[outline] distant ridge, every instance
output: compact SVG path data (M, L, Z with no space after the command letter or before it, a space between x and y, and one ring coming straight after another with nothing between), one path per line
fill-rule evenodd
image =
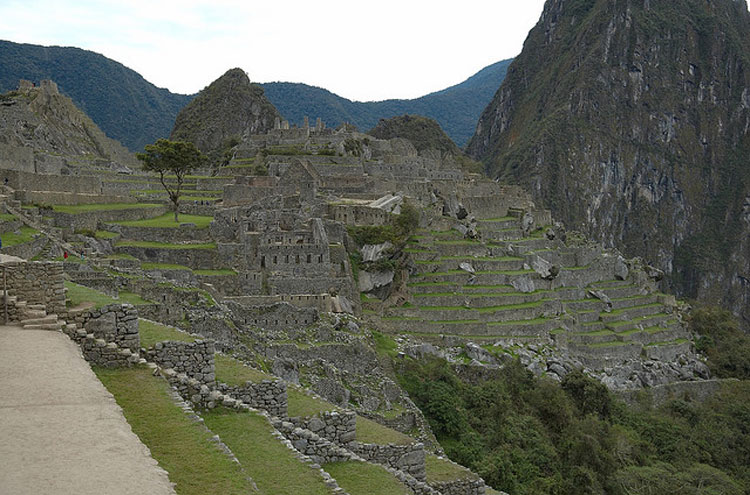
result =
M169 136L177 114L190 100L193 96L176 94L153 85L136 72L98 53L72 47L47 47L29 44L21 44L0 40L0 93L16 89L20 78L38 83L42 79L53 79L58 85L61 93L70 97L78 108L82 110L110 137L119 141L131 150L137 151L159 138Z
M0 93L16 89L19 78L38 82L42 79L51 79L57 82L62 93L68 96L109 136L118 140L132 151L141 151L145 145L170 135L177 115L195 95L181 95L157 87L129 68L98 53L73 47L47 47L0 40ZM411 100L389 100L377 102L355 102L339 96L327 90L300 83L277 82L261 84L268 99L291 124L302 125L304 117L321 118L330 128L345 122L354 123L362 132L372 128L381 120L406 114L427 116L436 120L445 131L462 148L473 134L481 112L488 104L503 81L511 59L492 64L457 85Z
M461 83L416 99L396 99L377 102L355 102L337 95L325 89L298 83L278 82L262 84L267 97L285 118L292 123L301 125L305 116L322 118L326 125L335 127L342 123L347 122L354 124L363 132L376 126L380 119L386 119L405 114L426 116L435 119L449 136L462 148L473 134L479 117L503 81L508 67L513 59L508 59L490 65Z

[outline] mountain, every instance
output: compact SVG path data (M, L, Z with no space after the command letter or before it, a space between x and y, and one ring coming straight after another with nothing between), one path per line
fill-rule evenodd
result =
M176 115L190 100L192 96L176 94L155 86L134 71L119 63L93 52L71 47L49 47L27 44L21 44L0 40L0 93L15 90L20 78L38 82L43 79L55 80L63 94L69 96L77 106L93 119L107 135L119 141L133 151L141 151L143 147L161 137L167 137L172 129Z
M506 71L512 60L504 60L486 67L465 81L461 83L416 99L395 99L376 102L355 102L339 96L324 89L299 83L277 82L263 84L267 97L289 122L301 125L305 116L312 118L320 117L331 128L346 122L356 125L361 131L375 127L381 118L388 118L405 114L422 115L435 119L449 136L460 146L464 146L473 133L479 116L504 79Z
M144 146L170 134L178 113L195 96L175 94L151 84L136 72L98 53L71 47L48 47L0 41L0 93L15 89L20 78L38 82L43 79L51 79L57 82L62 93L68 96L100 126L102 130L134 151L141 151ZM503 60L485 68L462 83L417 99L374 102L354 102L334 94L324 89L298 83L268 83L262 85L268 98L287 120L301 126L305 116L312 118L320 117L331 128L347 121L363 130L373 128L380 119L406 114L424 115L436 119L449 136L461 147L466 143L474 131L477 119L501 83L511 60Z
M389 140L395 138L404 138L410 140L418 151L434 149L457 156L463 153L446 134L435 120L421 116L404 115L387 119L381 119L375 127L368 132L368 134L379 139Z
M16 90L0 95L0 168L46 173L60 173L72 162L92 164L98 161L133 167L138 163L134 156L118 142L107 137L91 119L75 106L71 99L60 94L57 85L49 80L43 80L40 85L34 86L28 81L23 81Z
M620 0L548 0L539 23L531 30L520 56L515 59L502 86L482 114L467 151L481 161L495 178L526 186L540 202L568 225L602 241L659 264L680 295L721 304L743 317L745 326L750 326L750 17L745 0L678 0L667 2Z
M246 73L240 68L231 69L203 90L178 114L170 138L174 140L182 140L192 142L213 161L220 158L225 148L229 148L240 142L242 138L252 134L263 134L274 127L275 121L281 119L281 115L265 96L262 86L251 83Z

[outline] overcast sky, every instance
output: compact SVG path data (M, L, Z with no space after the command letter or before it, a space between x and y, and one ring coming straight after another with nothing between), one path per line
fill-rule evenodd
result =
M321 86L349 99L364 101L416 97L459 83L489 64L518 55L527 34L540 17L545 0L378 0L370 2L351 0L210 0L0 0L0 40L47 45L74 46L98 52L131 68L156 85L180 93L196 93L230 68L242 67L254 82L289 81Z

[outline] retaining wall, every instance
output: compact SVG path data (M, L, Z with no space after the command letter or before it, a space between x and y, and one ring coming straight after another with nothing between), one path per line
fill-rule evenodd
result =
M248 382L242 386L231 386L221 383L219 385L219 390L223 393L243 402L255 408L265 410L269 415L283 418L287 418L287 393L286 384L282 381L275 381L265 380L259 383Z
M215 370L214 357L215 347L213 341L199 341L190 343L186 342L167 341L159 342L151 349L147 350L147 359L166 369L172 369L178 373L184 373L190 378L196 379L203 384L212 384L215 380Z

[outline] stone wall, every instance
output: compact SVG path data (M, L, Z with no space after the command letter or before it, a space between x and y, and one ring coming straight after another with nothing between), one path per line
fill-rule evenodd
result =
M35 172L34 158L34 154L31 148L0 144L0 168L4 177L10 178L8 174L12 171L17 171L31 173Z
M295 426L310 431L323 438L341 445L348 444L356 439L356 414L352 411L326 411L308 418L303 418L297 417L289 418L289 422Z
M479 479L461 479L443 482L434 482L429 484L443 495L485 495L486 491L486 486L483 480Z
M349 460L353 460L354 456L351 452L337 445L332 441L306 429L295 426L292 422L277 420L273 424L292 444L297 451L312 458L316 463L321 465L332 462L340 462Z
M158 206L160 207L142 208L137 208L122 210L103 210L86 212L73 214L58 212L52 210L44 212L44 215L52 217L56 226L71 230L97 230L99 222L110 222L140 220L159 216L170 211L166 206Z
M118 232L122 234L123 238L138 241L147 241L169 243L194 242L211 242L210 232L208 228L200 229L188 224L181 224L178 228L132 227L117 225L107 225L107 230Z
M174 264L183 265L193 269L208 269L208 270L224 268L224 261L220 259L218 250L215 248L181 248L177 247L173 248L124 246L117 246L115 252L128 254L137 258L144 262Z
M283 418L287 418L287 393L286 384L282 381L275 381L265 380L259 383L248 382L242 386L231 386L221 383L219 385L219 390L223 393L243 402L257 409L265 410L269 415Z
M172 369L178 373L182 373L204 384L209 384L215 382L215 370L214 357L215 347L213 341L199 341L190 343L186 342L167 341L157 343L154 348L147 350L147 359L166 369Z
M102 193L102 182L99 177L91 176L82 176L62 175L40 174L16 170L7 170L2 172L3 176L8 179L8 186L16 190L31 191L44 191L68 193L75 193L94 194L98 195ZM48 200L46 204L52 204Z
M110 368L115 367L129 367L139 362L140 358L138 351L133 352L129 349L120 347L114 342L108 342L104 339L95 337L94 334L90 333L83 329L74 329L72 324L65 328L65 333L80 346L83 356L88 362L98 366Z
M707 380L683 382L676 382L668 384L655 386L651 388L631 390L618 390L614 392L623 400L630 405L634 405L645 401L656 408L671 399L678 399L697 402L703 402L711 398L720 390L723 385L738 382L734 379L728 380Z
M416 479L424 482L426 478L425 463L425 454L424 445L420 443L408 445L398 445L390 444L386 445L370 444L356 442L347 447L365 460L393 468L408 473Z
M85 330L87 334L92 334L95 338L104 340L108 343L114 343L122 349L128 349L136 354L140 348L140 343L138 321L138 310L131 304L112 304L101 308L82 311L67 311L59 315L69 323L74 323Z
M7 262L2 264L7 270L7 279L8 295L17 297L19 301L25 301L31 304L44 304L48 314L61 314L65 312L65 291L63 281L63 268L61 262Z
M318 311L313 308L298 308L290 304L285 302L274 304L270 306L244 306L234 302L227 302L230 308L234 317L235 323L239 326L249 325L256 326L268 329L278 329L305 328L319 319Z

